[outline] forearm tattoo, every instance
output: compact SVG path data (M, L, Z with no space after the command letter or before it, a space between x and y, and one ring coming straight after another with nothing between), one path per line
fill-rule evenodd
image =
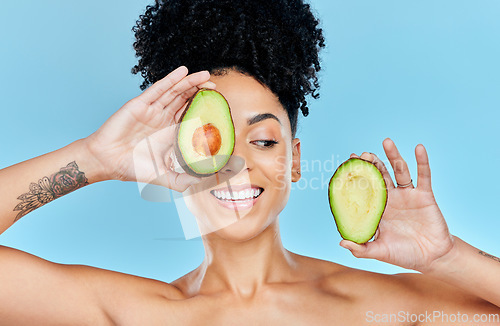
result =
M479 255L480 254L488 258L492 259L497 262L500 262L500 258L494 256L489 254L482 251L479 251Z
M65 195L66 194L84 186L88 185L88 181L83 172L79 171L78 165L73 161L49 177L45 176L36 183L31 183L29 187L29 192L25 193L17 198L22 201L14 208L14 211L19 211L14 222L18 220L25 215L49 202Z

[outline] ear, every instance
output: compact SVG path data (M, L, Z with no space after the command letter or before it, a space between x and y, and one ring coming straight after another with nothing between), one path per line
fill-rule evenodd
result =
M300 145L300 141L297 137L292 140L292 172L291 170L292 176L292 182L296 182L300 180L301 176L301 171L300 160L301 154Z

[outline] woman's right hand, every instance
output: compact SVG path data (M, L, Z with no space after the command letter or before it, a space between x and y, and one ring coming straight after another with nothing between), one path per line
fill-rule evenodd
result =
M199 88L215 88L215 84L209 81L210 75L208 71L202 71L188 75L187 67L181 66L148 88L140 95L127 102L115 113L95 132L84 140L90 153L97 162L102 172L102 179L109 180L135 181L148 183L152 182L177 191L183 191L193 184L199 182L198 178L174 171L173 156L173 151L175 143L175 125L189 98L193 96Z

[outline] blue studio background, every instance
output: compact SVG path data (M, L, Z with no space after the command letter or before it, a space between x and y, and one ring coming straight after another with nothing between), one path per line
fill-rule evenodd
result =
M472 1L332 0L313 0L312 5L322 21L328 47L323 53L321 99L311 102L311 116L301 120L298 135L302 139L303 180L295 186L289 202L280 218L284 246L291 251L363 269L387 273L404 272L401 268L372 260L357 259L338 245L340 238L328 207L326 183L339 163L348 158L350 153L375 152L387 163L381 143L388 136L395 141L416 180L415 146L422 142L429 152L435 195L452 233L491 254L500 255L498 196L500 153L498 142L500 95L500 2L495 0ZM131 74L130 69L135 63L132 27L150 0L98 0L76 1L48 0L1 1L0 8L0 56L2 67L0 78L0 169L54 150L92 133L125 102L139 94L140 77ZM136 184L108 181L83 188L43 207L23 218L0 236L0 244L20 249L58 263L90 265L170 282L198 266L205 254L200 239L185 240L174 203L151 203L140 198Z

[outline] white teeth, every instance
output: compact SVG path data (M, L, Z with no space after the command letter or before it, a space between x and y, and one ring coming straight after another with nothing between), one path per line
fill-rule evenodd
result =
M255 198L259 196L262 191L261 189L260 189L251 188L240 191L233 191L232 194L228 191L214 191L213 193L216 198L226 200L246 200Z

